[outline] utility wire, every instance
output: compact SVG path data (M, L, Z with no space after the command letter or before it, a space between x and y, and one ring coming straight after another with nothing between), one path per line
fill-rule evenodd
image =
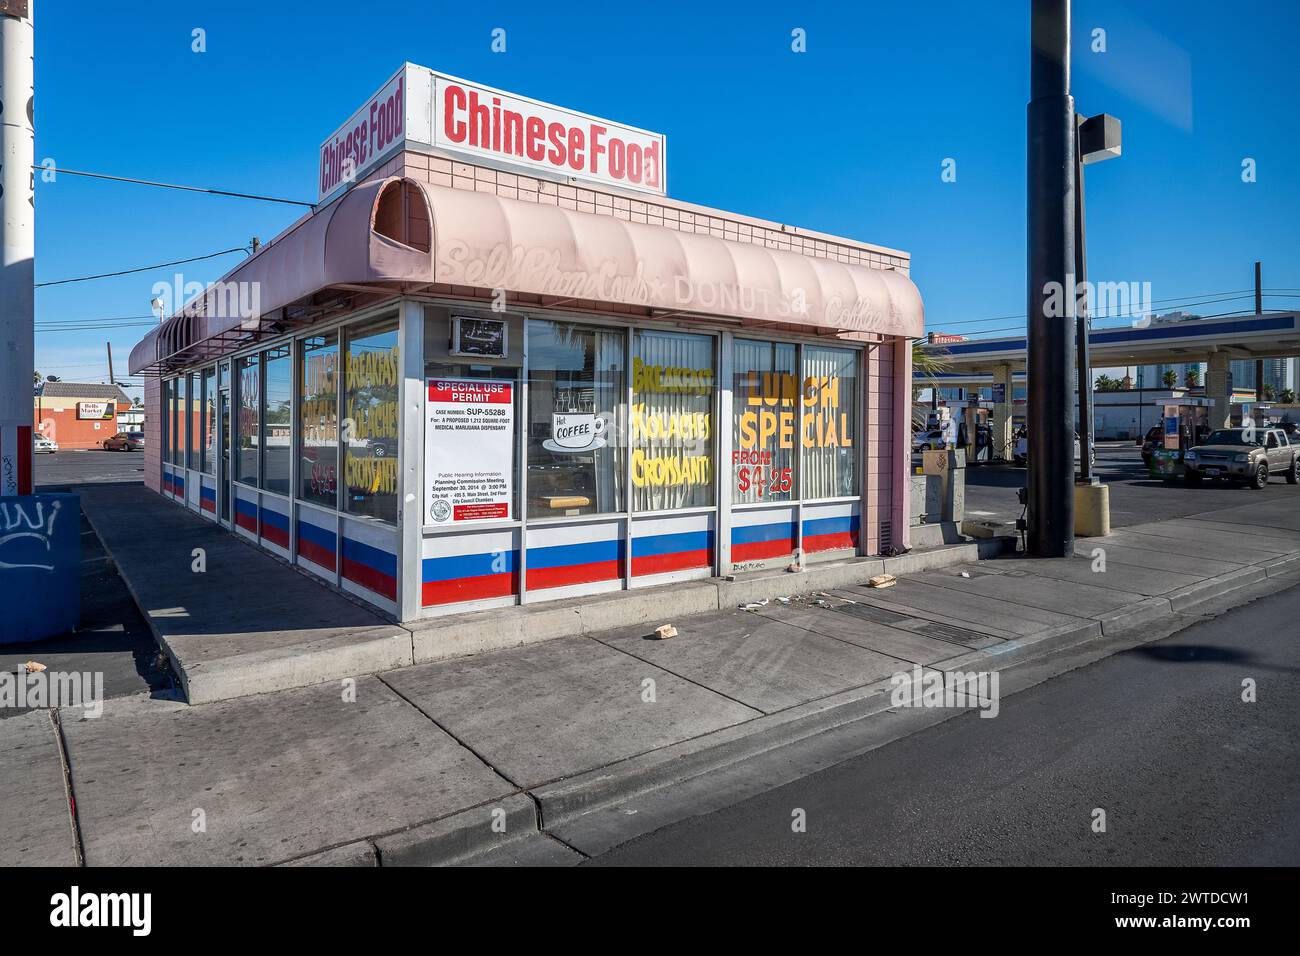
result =
M247 252L247 247L238 247L201 256L110 273L57 280L35 284L36 288L108 278L149 271L172 266L205 260L236 252Z
M1103 315L1092 315L1091 320L1098 322L1113 319L1130 318L1146 316L1147 312L1119 312ZM971 336L986 335L1002 332L1025 331L1026 325L1019 326L974 330L967 334ZM1180 304L1186 306L1196 306L1233 301L1250 297L1246 295L1240 295L1198 302L1185 302ZM1198 318L1250 315L1255 314L1253 309L1233 312L1220 313L1215 316L1201 316ZM943 323L942 328L933 330L942 335L947 330L967 323L961 322ZM1298 294L1268 293L1264 298L1300 298ZM1097 326L1089 326L1102 331L1107 329ZM978 321L995 321L991 319Z
M238 198L314 208L315 204L305 201L243 193L212 188L198 187L132 178L78 170L62 169L55 167L33 165L31 169L118 182L196 192Z
M1253 294L1253 289L1246 290L1232 290L1220 292L1171 297L1151 300L1152 304L1173 302L1182 305L1194 305L1199 304L1193 300L1208 299L1212 297L1237 295L1242 294ZM1013 314L974 320L962 320L950 323L946 323L946 327L951 327L997 321L1016 319L1027 319L1027 314Z
M1197 317L1201 319L1228 318L1239 318L1252 317L1256 315L1253 309L1229 312L1217 313ZM1025 326L988 330L982 330L973 334L988 334L1005 331L1025 333ZM933 346L924 343L929 347L942 350L949 345L959 345L962 343L937 343ZM1111 331L1122 327L1093 327L1091 331ZM938 334L943 334L940 330Z

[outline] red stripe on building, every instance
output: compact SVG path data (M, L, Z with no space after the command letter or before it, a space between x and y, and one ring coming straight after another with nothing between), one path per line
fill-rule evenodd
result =
M427 581L422 583L422 605L428 606L482 599L510 596L517 593L517 575L510 573L495 574L441 581Z
M563 586L621 579L622 571L618 560L545 568L528 568L527 573L528 589L544 589Z
M688 569L707 568L711 567L711 554L708 548L699 550L635 557L632 561L632 572L634 576L656 574Z
M289 535L287 531L268 522L264 521L262 527L262 538L270 542L286 549L289 547Z
M731 550L732 562L737 562L790 556L793 552L793 543L791 539L778 539L743 543L733 543Z
M396 599L397 582L393 576L386 574L360 562L343 557L342 570L343 577L365 588L392 600Z
M855 530L818 535L804 536L804 553L813 553L822 551L844 549L856 549L858 544L858 534Z
M297 545L299 555L321 567L333 571L335 567L335 553L328 549L307 539L300 534Z

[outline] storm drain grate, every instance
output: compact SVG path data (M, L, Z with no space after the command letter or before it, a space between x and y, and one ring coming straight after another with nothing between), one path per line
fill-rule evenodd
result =
M835 609L858 617L867 620L883 624L893 624L913 620L906 615L869 605L857 603L838 605Z
M937 622L928 622L907 628L919 634L952 643L967 644L973 641L985 641L989 636L964 628Z

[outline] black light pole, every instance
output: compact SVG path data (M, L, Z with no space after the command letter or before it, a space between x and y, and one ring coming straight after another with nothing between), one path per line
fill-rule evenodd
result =
M1029 449L1027 550L1032 556L1061 557L1072 555L1074 542L1074 501L1073 422L1075 283L1075 114L1069 79L1070 0L1032 0L1031 31L1031 98L1027 111L1027 191L1028 439Z

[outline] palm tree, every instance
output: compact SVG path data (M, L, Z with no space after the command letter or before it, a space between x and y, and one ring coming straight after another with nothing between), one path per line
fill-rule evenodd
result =
M1195 367L1186 369L1184 380L1187 387L1192 388L1199 386L1200 382L1199 369Z
M1171 369L1166 371L1165 371L1162 377L1163 384L1168 388L1173 389L1177 384L1178 378L1177 373Z
M1294 390L1290 388L1284 388L1280 394L1279 401L1284 404L1294 404L1296 400L1296 394Z
M937 387L935 376L947 370L948 365L942 360L942 356L947 354L945 350L932 347L928 345L922 340L912 340L911 347L911 358L913 373L912 397L915 402L922 387L916 383L916 376L920 375L929 380L932 386Z

